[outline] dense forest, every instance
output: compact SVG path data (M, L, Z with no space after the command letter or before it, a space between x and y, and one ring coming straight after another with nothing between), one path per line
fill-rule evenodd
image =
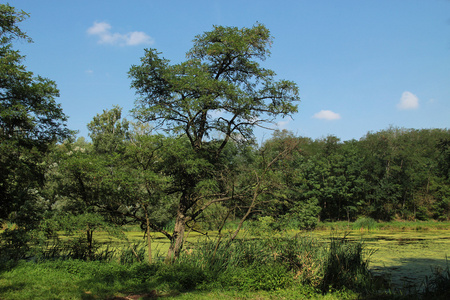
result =
M381 221L400 220L450 220L449 196L450 131L446 129L411 129L391 128L375 133L369 133L359 140L343 141L334 136L314 140L304 137L298 137L287 131L275 131L272 137L261 145L230 141L220 160L213 157L210 161L189 156L189 141L185 136L170 137L148 133L140 127L128 130L129 122L120 119L120 108L114 108L96 117L90 124L92 143L80 138L75 142L56 145L48 157L46 183L42 190L47 205L41 211L80 214L87 212L99 213L108 218L134 218L134 221L143 222L146 208L151 227L157 231L173 221L176 211L175 185L194 178L200 178L198 185L200 199L188 210L189 224L199 223L200 228L217 230L222 222L241 217L251 208L250 218L270 216L279 222L296 222L298 229L313 228L318 221L355 220L359 217L367 216ZM252 199L256 191L257 200Z

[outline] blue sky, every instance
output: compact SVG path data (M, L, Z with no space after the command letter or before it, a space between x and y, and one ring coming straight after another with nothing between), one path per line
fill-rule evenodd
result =
M79 136L88 136L86 125L97 114L116 105L123 107L126 116L133 107L135 98L127 73L133 64L138 64L146 48L155 48L174 63L183 62L195 36L211 29L215 25L250 27L257 22L264 24L274 37L271 57L261 64L275 71L279 79L287 79L296 82L300 89L299 111L292 119L278 120L278 128L292 130L295 134L315 139L333 135L345 140L362 138L368 131L378 131L392 126L410 128L450 128L450 0L444 0L245 0L162 1L144 0L110 1L90 0L63 1L35 0L15 0L8 3L30 14L30 18L20 25L34 40L33 45L22 42L14 44L26 57L25 64L31 72L55 80L62 95L58 99L69 118L69 128L79 131ZM267 139L272 133L258 130L258 140Z

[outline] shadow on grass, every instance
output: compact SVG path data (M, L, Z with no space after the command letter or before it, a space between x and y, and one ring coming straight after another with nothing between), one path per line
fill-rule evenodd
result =
M198 269L189 266L177 265L154 264L112 265L105 264L104 266L84 276L76 283L84 292L82 299L151 299L157 297L156 290L166 296L172 296L177 294L195 289L197 285L205 281L206 277L205 273Z
M15 284L2 285L0 288L0 299L2 299L1 296L12 291L19 291L23 290L26 285L27 284L21 283L13 283Z
M392 290L400 290L406 293L416 293L424 289L426 284L426 280L431 278L435 275L435 271L444 270L449 266L447 259L410 258L408 258L395 258L389 266L383 266L371 267L370 270L374 273L376 277L381 277L390 282L390 286Z

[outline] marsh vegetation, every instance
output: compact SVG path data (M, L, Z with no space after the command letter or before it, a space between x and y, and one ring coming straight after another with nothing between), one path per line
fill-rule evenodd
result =
M391 229L351 229L359 223L337 223L321 224L320 229L314 231L282 230L265 229L263 233L254 229L267 226L266 222L252 221L245 226L240 238L230 243L229 236L233 230L233 224L219 236L218 232L208 232L208 236L195 232L189 233L184 248L176 262L168 265L164 263L165 254L170 244L160 233L151 233L153 264L148 264L147 241L139 227L130 227L123 237L101 231L96 234L95 244L96 253L88 260L88 248L79 249L79 244L71 242L78 239L76 233L60 235L60 244L48 244L27 261L3 267L0 277L0 287L3 299L117 299L132 295L148 299L160 296L184 299L241 299L258 297L262 299L354 299L383 297L383 299L426 299L432 295L434 299L445 299L448 295L448 264L446 258L450 244L448 236L450 223L439 223L439 229L426 222L404 222L401 228L396 223L382 225Z

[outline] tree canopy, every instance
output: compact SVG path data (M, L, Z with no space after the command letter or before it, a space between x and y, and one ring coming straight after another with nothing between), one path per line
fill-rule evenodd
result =
M254 126L263 126L278 116L289 116L298 110L295 102L299 101L297 85L291 81L275 79L275 72L261 67L258 61L265 60L270 54L269 47L273 41L268 29L260 23L250 28L243 28L215 26L213 30L196 37L192 48L187 54L187 61L172 65L154 49L147 49L141 65L132 67L129 73L132 80L132 86L140 97L136 103L135 116L142 121L151 122L155 125L173 133L183 133L188 137L194 149L199 150L206 138L212 138L212 133L221 134L223 141L216 150L220 152L233 134L240 134L243 139L252 138Z
M24 59L18 50L14 50L12 42L17 39L21 39L31 42L31 40L17 25L29 15L8 5L0 4L0 196L3 202L0 208L0 218L8 218L9 214L18 211L24 203L33 198L38 187L42 184L43 176L43 167L42 162L43 156L54 142L61 141L71 135L70 131L66 127L67 118L55 98L59 96L59 92L54 81L33 74L21 63Z
M294 82L286 80L277 80L275 72L261 67L259 62L269 57L272 38L268 29L263 24L257 24L250 28L214 26L213 30L199 35L195 38L193 47L187 53L187 60L181 63L171 65L169 60L162 58L156 49L147 49L140 65L131 67L129 74L132 79L132 85L139 97L134 110L135 117L142 122L149 122L156 128L162 129L169 133L186 136L191 145L190 149L183 149L183 156L175 155L178 168L175 172L170 174L174 179L174 187L177 187L180 197L172 247L176 257L181 246L188 212L192 208L199 204L199 200L207 198L204 193L206 183L214 192L209 195L225 199L229 190L212 189L213 186L225 186L217 183L219 170L223 170L223 166L219 166L220 158L230 139L245 141L253 140L253 129L257 126L265 126L279 116L289 116L297 111L298 87Z

